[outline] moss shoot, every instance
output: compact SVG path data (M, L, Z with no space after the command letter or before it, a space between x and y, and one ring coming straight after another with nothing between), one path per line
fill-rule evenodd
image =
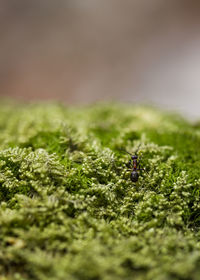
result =
M123 279L148 280L167 280L171 279L200 280L200 123L192 124L177 115L160 111L154 108L115 104L104 104L87 107L74 108L56 104L32 104L26 105L2 103L0 107L0 280L25 280L29 279L54 280L119 280ZM142 156L142 165L148 172L141 172L137 184L130 181L130 173L125 164L129 159L129 155L122 152L123 148L134 153L139 145Z

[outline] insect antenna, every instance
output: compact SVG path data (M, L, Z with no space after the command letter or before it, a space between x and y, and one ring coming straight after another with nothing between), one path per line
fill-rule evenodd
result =
M141 143L140 143L135 153L137 156L138 154L138 152L141 145Z
M121 151L128 154L132 156L133 154L130 153L124 149L120 149L120 151Z
M119 150L132 156L134 155L134 154L129 152L124 149L121 149ZM138 155L138 152L141 145L141 142L137 148L136 152L135 153L135 155Z

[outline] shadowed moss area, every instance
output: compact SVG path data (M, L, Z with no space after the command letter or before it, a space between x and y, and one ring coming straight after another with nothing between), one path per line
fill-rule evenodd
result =
M104 104L78 108L67 107L57 104L34 104L26 105L2 103L0 109L0 279L5 280L17 279L66 280L101 280L135 279L137 280L200 279L200 129L199 122L193 125L177 115L160 111L154 108L117 104ZM130 156L121 150L125 150L134 153L138 148L142 166L147 170L140 173L138 183L132 183L126 165Z

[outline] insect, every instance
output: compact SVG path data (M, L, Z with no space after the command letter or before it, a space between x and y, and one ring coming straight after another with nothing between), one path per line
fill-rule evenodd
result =
M127 169L131 171L132 171L130 177L131 181L133 182L137 182L139 178L139 172L137 171L146 171L145 169L141 168L140 167L140 162L141 158L138 159L138 154L139 146L135 154L134 155L130 153L125 150L124 152L128 153L131 157L131 161L130 159L127 165L127 167L131 167L133 169Z

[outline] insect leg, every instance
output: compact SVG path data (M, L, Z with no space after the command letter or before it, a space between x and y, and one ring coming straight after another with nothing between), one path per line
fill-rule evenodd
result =
M144 168L139 168L135 170L140 171L144 171L148 173L148 171Z
M132 163L130 159L128 163L126 163L126 167L131 167L131 163Z
M138 161L138 166L140 169L140 164L142 156L143 155L141 155Z

